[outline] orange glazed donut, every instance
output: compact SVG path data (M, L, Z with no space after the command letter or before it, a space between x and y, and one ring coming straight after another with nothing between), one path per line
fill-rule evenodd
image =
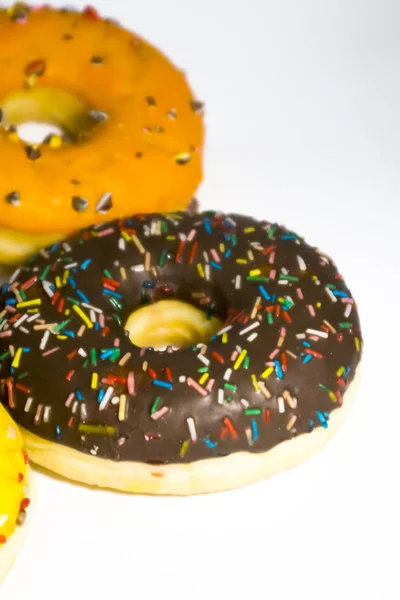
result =
M182 72L175 68L157 49L112 21L101 19L95 9L87 8L81 13L68 9L34 8L18 3L11 8L0 10L0 262L13 263L70 232L104 220L122 217L135 212L186 208L202 177L202 157L203 135L202 103L195 99ZM33 121L57 124L65 134L49 136L41 145L30 145L18 137L16 125Z

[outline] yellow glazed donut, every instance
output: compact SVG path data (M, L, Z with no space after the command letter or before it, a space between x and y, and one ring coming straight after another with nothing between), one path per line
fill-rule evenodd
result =
M0 263L16 263L36 250L90 224L121 217L137 212L185 209L202 178L203 121L201 104L193 95L182 72L173 66L165 56L145 41L111 21L102 19L92 7L80 12L64 9L36 8L18 4L0 13ZM16 128L19 124L32 121L58 125L65 134L49 136L41 145L31 145L20 139Z
M14 562L23 544L27 528L26 520L32 511L31 501L30 474L27 457L22 448L22 437L15 424L1 405L0 408L0 582L2 581Z

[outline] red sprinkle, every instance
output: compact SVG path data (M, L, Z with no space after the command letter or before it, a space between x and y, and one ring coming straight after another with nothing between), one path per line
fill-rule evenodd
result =
M270 420L270 409L266 408L268 409L265 409L264 418L264 423L268 424Z
M75 357L78 352L77 348L76 350L75 348L72 352L67 355L67 359L70 360Z
M175 258L175 262L179 263L181 260L182 254L184 249L185 243L184 241L180 241L177 252Z
M87 6L83 11L83 15L94 21L98 21L101 18L99 13L95 8L91 6Z
M283 311L283 316L285 320L289 323L292 323L292 320L288 312L287 311Z
M21 501L20 508L22 510L26 510L30 504L30 500L29 498L25 498Z
M170 368L168 367L165 368L165 373L166 379L170 382L172 382L173 378L172 376L172 372Z
M38 276L33 276L21 285L20 288L21 290L25 290L32 286L38 279Z
M149 368L148 370L147 368L147 373L149 374L152 379L156 379L157 378L157 374L155 370L151 368Z
M231 420L227 417L225 417L223 421L233 440L234 439L238 439L238 434Z
M75 372L75 370L70 370L67 374L65 379L68 381L72 381L71 380Z
M222 364L224 363L224 358L218 353L214 351L212 353L212 357L216 359L216 360Z
M5 544L7 540L5 536L1 534L0 537L0 544Z
M17 479L18 481L18 483L22 483L23 479L24 479L24 475L22 473L18 473Z
M193 263L194 257L196 253L198 246L198 242L194 242L189 256L188 263L191 264Z
M110 331L110 328L109 327L105 327L103 328L101 333L102 337L106 337Z
M27 394L29 394L31 393L31 389L19 383L16 383L15 386L16 389L18 389L23 392Z

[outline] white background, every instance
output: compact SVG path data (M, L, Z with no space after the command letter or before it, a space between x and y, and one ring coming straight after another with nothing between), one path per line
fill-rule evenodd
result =
M248 213L278 221L305 234L308 240L334 256L359 302L365 340L362 382L356 405L346 424L324 451L299 468L246 489L215 495L183 499L117 495L71 485L37 474L39 502L31 534L15 568L0 591L1 600L39 599L200 598L207 600L226 598L399 600L400 592L399 404L398 363L400 356L399 332L400 104L400 3L396 0L322 0L318 1L254 0L106 0L95 3L103 14L117 18L161 47L178 65L186 69L197 95L207 103L206 181L199 195L203 207Z

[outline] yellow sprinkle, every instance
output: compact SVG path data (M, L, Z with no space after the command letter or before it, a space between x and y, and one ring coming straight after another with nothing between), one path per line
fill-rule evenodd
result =
M343 366L341 366L337 371L336 373L337 377L341 377L345 370L345 367Z
M252 382L254 387L257 392L259 391L259 388L256 376L257 375L253 374L251 376Z
M127 416L127 397L125 394L121 394L119 403L118 418L119 421L123 421L126 420Z
M41 299L37 298L39 299L29 300L31 301L25 301L21 302L16 305L16 308L22 308L32 306L36 306L41 304Z
M87 316L78 305L73 305L73 309L80 317L85 324L89 329L93 328L93 324Z
M27 313L28 312L30 314L34 314L39 312L40 311L36 308L32 309L28 309Z
M205 276L203 266L201 263L197 263L197 269L201 277L204 278Z
M255 228L253 227L248 227L244 229L244 233L250 233L255 231Z
M55 283L57 288L58 288L62 287L61 278L58 276L56 276L55 279Z
M335 395L331 390L329 393L329 395L330 399L334 402L337 402L337 399Z
M261 275L261 270L259 269L254 269L249 272L250 277L251 276L257 276Z
M16 352L12 363L12 367L14 368L18 368L19 366L20 360L22 353L22 348L18 348Z
M253 250L249 250L247 251L248 259L251 261L255 260L254 259L254 255L252 251Z
M98 373L94 372L92 375L91 383L91 387L92 389L96 389L98 384Z
M315 308L319 308L317 309L321 308L322 304L321 302L317 302L315 306L317 307Z
M130 240L131 242L131 239L129 235L126 231L121 231L121 234L124 240L129 242Z
M361 348L361 346L360 339L357 337L354 338L355 344L355 345L357 352L360 352Z
M67 284L67 280L69 276L69 270L67 270L69 269L65 270L62 280L62 284L65 285Z
M241 264L247 264L248 260L247 262L247 259L242 259L238 258L240 259L236 259L236 263Z
M172 241L176 240L176 236L172 235L170 235L166 237L167 240Z
M209 373L205 372L207 373L204 373L201 377L199 381L199 384L202 385L206 382L209 377Z
M266 379L273 373L274 369L272 366L270 366L262 373L261 377L265 379Z
M145 255L145 264L144 262L145 269L147 272L150 268L151 262L151 256L150 252L146 252Z
M67 317L70 313L70 309L68 307L64 312L64 313Z
M78 425L78 430L83 433L92 434L97 434L101 435L103 434L110 435L114 435L116 431L115 427L111 426L91 425L82 423Z
M227 332L224 332L222 336L222 343L227 343L228 339L228 335Z
M182 444L180 451L180 457L183 458L186 454L189 448L190 442L189 440L185 440Z
M57 335L57 339L64 340L68 339L68 336L62 335Z
M225 245L222 243L219 244L219 249L221 253L224 253L225 251Z
M14 142L19 142L20 139L17 131L10 131L8 134L8 139Z
M52 148L58 148L62 145L63 141L61 136L56 134L52 135L49 142L49 146Z
M125 267L120 267L121 279L125 281L126 279L127 281L127 276Z
M236 370L239 368L243 361L247 353L247 350L243 349L245 350L242 350L235 362L234 365L234 369Z
M135 234L132 234L131 236L132 240L138 249L141 254L143 254L145 253L145 249L142 244L138 238Z

